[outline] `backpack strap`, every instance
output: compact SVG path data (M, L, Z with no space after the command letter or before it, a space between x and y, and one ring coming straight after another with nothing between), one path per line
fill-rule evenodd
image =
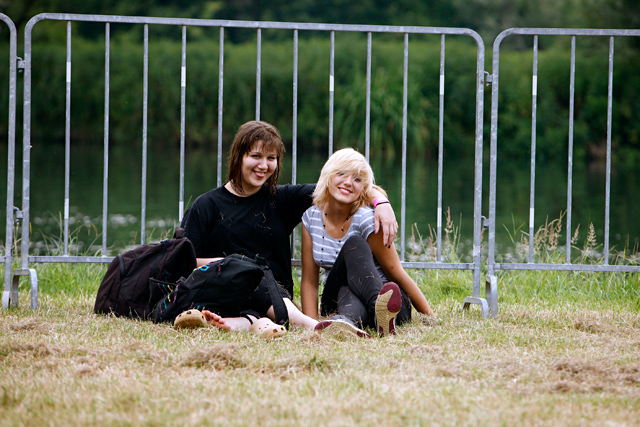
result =
M184 236L184 229L181 227L179 227L175 229L174 234L174 238L183 238Z
M289 330L289 320L287 308L283 298L281 297L278 285L271 270L267 267L264 271L264 277L271 296L271 300L274 310L276 324L283 325Z
M170 242L167 238L161 242L162 245L160 253L154 263L150 271L150 273L149 277L155 277L156 275L156 271L160 261L161 261L167 251Z
M264 275L264 279L268 288L274 310L276 324L283 325L289 330L289 320L287 307L283 299L280 295L279 287L268 264L265 259L257 255L256 260L263 271Z

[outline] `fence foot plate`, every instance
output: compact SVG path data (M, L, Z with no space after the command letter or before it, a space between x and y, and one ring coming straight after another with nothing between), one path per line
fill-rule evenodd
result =
M476 304L480 306L483 318L488 318L490 313L489 312L489 307L487 302L484 298L474 297L466 297L463 302L462 309L467 310L471 304Z
M485 297L488 302L492 317L497 317L498 312L497 289L497 279L495 275L488 275L485 284Z
M30 289L31 309L37 309L38 303L38 288L37 273L35 269L15 269L13 275L11 290L3 292L3 308L13 307L17 308L19 305L18 296L19 298L19 280L20 276L29 276L30 282Z
M3 309L7 309L9 308L10 300L10 291L3 291L2 300L2 307Z

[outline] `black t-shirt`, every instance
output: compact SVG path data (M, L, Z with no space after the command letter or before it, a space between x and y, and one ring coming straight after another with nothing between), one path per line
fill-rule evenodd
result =
M316 185L285 185L276 187L276 192L273 196L266 187L261 188L257 193L247 197L239 197L230 192L223 186L219 187L199 196L186 212L181 225L185 229L185 234L193 244L198 258L222 257L235 253L242 254L249 257L262 256L267 260L276 280L293 296L293 282L291 274L291 265L290 234L300 221L305 210L311 206L313 191Z

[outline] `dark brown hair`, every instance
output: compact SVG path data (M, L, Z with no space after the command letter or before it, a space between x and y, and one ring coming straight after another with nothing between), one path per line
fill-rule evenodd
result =
M228 178L234 190L239 194L244 194L244 190L242 186L242 163L246 154L252 150L258 141L262 141L262 153L275 151L277 155L277 166L273 173L266 183L272 193L274 192L282 165L282 160L285 149L284 144L278 131L274 126L266 122L260 121L250 121L240 126L236 134L229 153L228 174Z

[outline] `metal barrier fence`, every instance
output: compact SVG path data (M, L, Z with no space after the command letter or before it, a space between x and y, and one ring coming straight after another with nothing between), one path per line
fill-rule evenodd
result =
M18 295L17 282L13 288L11 287L14 237L13 233L14 221L15 154L16 108L17 70L18 63L17 50L17 30L12 20L4 14L0 14L0 19L6 24L9 29L10 40L9 43L9 97L8 101L9 105L8 109L9 113L8 121L7 150L7 190L6 213L5 250L0 258L0 262L4 262L4 289L2 299L3 307L7 307L11 301L14 301L14 305L17 305ZM31 292L32 301L31 305L34 309L37 304L37 287L32 287Z
M113 259L107 255L107 245L109 137L110 24L139 24L144 26L142 139L141 244L146 242L147 151L149 25L179 26L182 30L182 49L180 127L180 181L178 207L178 220L182 219L184 208L185 115L186 95L186 44L188 27L219 27L220 35L218 114L218 167L217 184L222 185L222 140L224 69L224 43L225 29L234 28L255 29L257 44L256 73L256 105L255 118L260 120L261 96L261 30L286 30L293 33L293 126L292 155L293 159L292 182L296 184L297 141L298 61L298 32L309 31L329 33L331 44L329 77L330 81L329 104L329 154L333 151L334 70L335 34L341 32L365 33L367 37L366 113L365 156L369 159L370 94L371 82L372 33L404 34L402 149L402 201L400 209L400 249L402 262L407 268L472 270L473 274L472 296L465 299L464 307L474 304L479 305L485 318L490 314L486 300L480 297L481 270L483 114L484 80L484 45L480 36L473 30L460 28L413 27L235 21L65 14L44 14L33 17L26 25L24 45L23 195L22 204L21 268L15 270L11 298L2 306L17 305L18 276L28 276L37 299L37 273L28 267L30 263L106 263ZM32 94L31 89L32 63L32 30L37 23L46 20L67 22L65 162L65 192L63 222L64 253L59 256L30 256L30 167ZM105 23L105 56L103 218L101 256L77 256L69 253L69 206L71 91L71 43L73 22ZM407 106L409 35L440 35L439 140L438 194L437 213L437 262L405 262L407 146ZM477 46L475 105L473 232L472 262L443 262L441 250L442 240L443 123L445 87L444 83L445 37L449 35L460 35L472 38ZM32 307L38 304L32 291ZM6 278L5 289L9 286Z
M640 36L640 30L565 29L518 28L503 31L496 39L493 46L491 124L490 159L489 226L489 231L486 291L485 298L488 300L493 317L497 316L497 283L496 272L500 270L549 270L572 271L625 272L640 272L640 266L609 264L609 251L611 164L611 152L613 89L614 37ZM512 35L533 36L532 104L531 131L530 203L528 231L529 235L528 263L496 263L496 200L498 125L498 110L500 50L502 41ZM599 265L576 264L572 263L571 255L572 215L572 189L574 120L576 47L576 36L609 37L607 110L606 114L607 132L606 163L605 214L603 260ZM540 35L571 36L571 44L568 131L568 154L566 226L566 263L553 264L535 262L534 257L534 231L536 160L536 135L538 80L538 39Z

